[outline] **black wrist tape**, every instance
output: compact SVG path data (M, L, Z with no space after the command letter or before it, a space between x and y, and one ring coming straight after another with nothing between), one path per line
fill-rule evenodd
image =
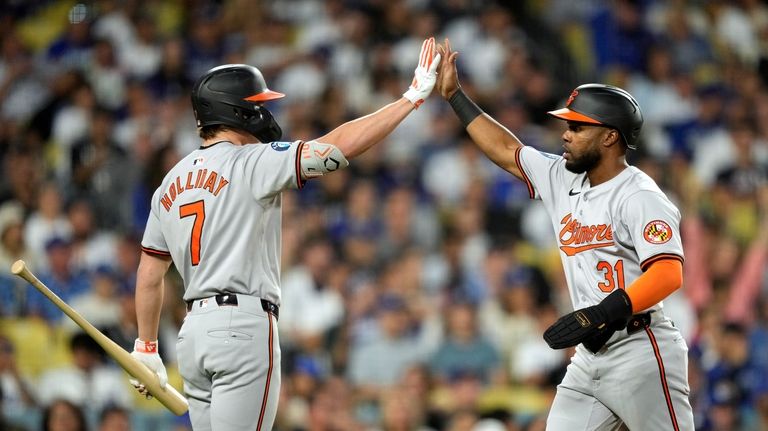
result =
M449 99L449 103L459 119L465 128L477 117L484 112L466 95L460 87Z

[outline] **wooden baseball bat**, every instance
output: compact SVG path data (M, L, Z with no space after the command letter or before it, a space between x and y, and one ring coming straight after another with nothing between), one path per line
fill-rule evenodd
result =
M172 412L177 415L183 415L188 409L188 403L185 397L178 392L172 385L167 384L165 389L161 389L158 376L145 365L134 358L125 350L119 346L96 328L40 281L26 266L25 261L18 260L11 266L11 272L27 281L49 299L90 336L128 373L146 386L149 392L159 401Z

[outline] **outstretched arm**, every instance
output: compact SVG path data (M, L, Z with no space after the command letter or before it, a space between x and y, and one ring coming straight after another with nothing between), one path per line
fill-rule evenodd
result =
M435 55L435 42L433 37L423 41L419 63L415 70L415 76L409 88L400 99L383 107L375 112L343 124L316 140L322 143L335 145L344 155L348 159L356 157L384 138L395 129L404 118L414 110L429 96L436 82L436 70L440 62L440 55Z
M462 122L471 138L490 160L523 181L522 173L516 162L517 151L523 146L522 142L510 131L480 109L462 90L459 84L456 63L459 52L451 51L450 41L445 38L445 46L438 45L437 50L444 60L440 66L437 85L438 90L443 98L449 101L456 114Z

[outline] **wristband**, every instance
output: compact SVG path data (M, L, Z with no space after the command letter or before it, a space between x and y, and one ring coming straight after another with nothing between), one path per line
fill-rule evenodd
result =
M463 91L460 87L449 99L449 103L459 119L465 128L477 117L483 113L482 109L477 106Z
M158 353L158 341L147 341L141 340L137 338L135 341L134 348L135 351L145 353Z

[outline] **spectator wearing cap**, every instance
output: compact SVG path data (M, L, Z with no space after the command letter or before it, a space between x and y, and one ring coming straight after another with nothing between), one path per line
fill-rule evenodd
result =
M409 331L411 317L408 306L402 297L392 294L383 294L378 299L376 310L376 320L379 336L370 338L366 343L353 343L350 349L348 368L348 376L352 383L357 385L363 398L375 399L382 390L395 384L411 366L424 361L427 356L425 350L418 337Z
M90 287L90 281L85 273L76 269L73 264L72 244L70 238L54 237L47 242L45 247L49 265L48 269L39 273L38 278L64 301L68 302L74 297L87 291ZM64 316L60 309L56 306L41 293L35 289L27 289L27 306L29 314L39 316L51 323L59 323Z
M477 309L475 305L466 301L455 301L448 305L446 312L446 335L442 343L433 354L430 361L430 367L438 378L446 379L453 373L460 371L474 373L484 382L488 382L494 373L500 369L500 357L498 351L488 339L478 331L477 314Z
M718 84L710 84L696 89L696 115L686 121L667 123L664 129L667 136L670 140L672 154L683 158L687 161L692 160L694 153L700 151L696 148L703 142L710 141L709 136L721 136L725 134L723 119L723 111L727 105L728 97L726 87Z
M715 339L715 351L717 358L715 363L705 369L708 382L708 394L711 404L723 403L734 406L737 414L752 408L756 399L760 384L768 379L768 370L755 366L754 361L750 354L746 327L739 323L726 322L721 327Z
M204 2L190 12L188 25L189 33L185 40L186 75L193 82L208 70L220 64L224 58L225 54L224 34L220 7L212 3ZM288 87L279 87L275 88L290 88Z
M470 369L456 368L441 380L433 392L432 401L435 427L439 429L446 429L469 430L478 419L478 409L485 387L484 377ZM465 421L467 426L455 428L456 424ZM470 419L464 415L471 415Z
M602 70L617 66L632 71L641 71L645 63L646 56L653 39L652 35L643 24L643 2L636 0L619 0L606 5L592 17L589 23L592 37L594 53L596 57L597 66Z
M110 266L102 265L90 274L91 289L73 296L69 304L87 320L96 327L102 330L120 325L121 307L117 274ZM65 317L62 321L62 326L71 331L76 331L79 327L70 319Z
M276 423L278 428L293 429L299 428L308 421L310 402L313 395L321 386L324 373L320 364L314 358L299 355L293 359L291 369L286 369L288 377L284 390L285 401L281 402L281 406Z
M754 198L759 188L768 184L768 161L764 156L760 158L759 151L760 143L754 126L748 122L740 122L733 125L730 129L733 147L733 161L716 172L715 184L726 188L729 194L735 197L738 202Z
M24 229L24 238L30 253L38 264L38 268L43 269L49 267L46 257L45 246L48 241L54 237L65 237L71 235L71 227L63 211L63 204L61 196L62 191L56 182L49 182L42 185L37 198L37 207L26 221Z
M372 239L378 236L382 230L378 218L379 208L377 204L378 191L375 182L363 180L354 183L348 192L347 200L343 208L329 224L328 229L334 242L339 243L343 242L350 236L367 236Z
M703 428L709 431L747 431L748 428L744 427L744 418L740 409L739 394L739 390L732 382L720 382L712 395L705 424Z
M482 303L479 314L480 324L483 331L489 338L502 356L503 361L510 364L517 352L517 348L533 333L537 333L537 320L535 316L537 306L534 290L531 269L522 266L506 272L503 276L503 281L495 293ZM499 258L498 254L494 254L494 258Z

